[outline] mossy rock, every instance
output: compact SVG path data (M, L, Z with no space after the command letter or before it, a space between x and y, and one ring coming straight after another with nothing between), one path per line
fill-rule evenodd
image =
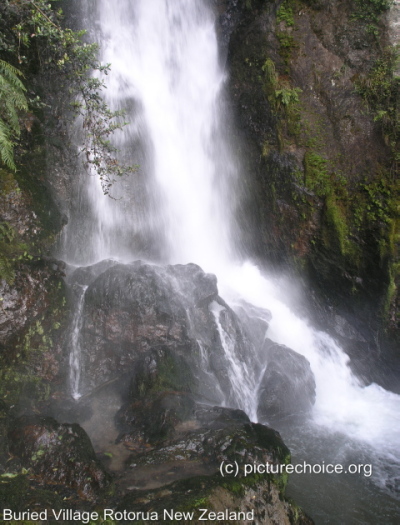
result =
M147 398L153 394L165 391L172 391L191 392L196 381L189 366L184 358L172 349L165 346L161 346L152 349L135 363L134 371L134 375L131 382L130 396L131 400Z
M85 431L78 424L59 424L55 419L35 416L25 416L14 421L10 426L8 435L10 452L20 459L23 467L30 470L35 475L35 479L45 484L57 484L65 488L75 490L81 499L93 502L113 490L110 476L105 470L95 455L91 442Z
M1 313L0 319L9 329L3 330L0 342L0 394L10 404L21 404L31 407L48 400L54 388L58 388L63 372L61 364L63 360L63 343L68 320L65 286L59 266L56 262L40 260L25 264L17 271L17 280L15 285L6 285L3 289L3 301L4 309Z
M144 492L135 491L125 496L115 511L126 512L137 513L138 519L123 520L123 523L138 524L147 523L140 518L140 514L149 512L158 517L152 523L183 523L189 525L201 523L200 519L208 521L204 516L210 513L210 521L217 524L240 524L244 522L253 523L279 523L283 525L312 525L313 521L309 518L296 506L287 501L273 481L266 476L262 479L250 476L246 478L224 478L219 474L212 476L200 476L176 482L162 489Z

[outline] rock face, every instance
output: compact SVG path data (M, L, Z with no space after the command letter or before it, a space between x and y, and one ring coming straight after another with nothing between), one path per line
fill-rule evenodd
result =
M2 297L0 304L0 395L11 404L31 405L48 399L52 392L59 389L64 381L63 376L65 372L63 350L63 339L68 323L64 283L62 279L63 262L43 259L19 264L15 269L15 282L0 281L0 293Z
M254 192L243 203L242 223L247 246L261 257L276 264L294 267L321 296L333 300L340 315L357 315L372 339L376 339L381 319L394 339L398 324L397 307L398 213L395 208L398 197L398 183L387 174L398 172L394 160L399 147L399 134L389 132L381 117L390 113L389 93L397 93L396 80L392 73L388 51L389 38L383 3L368 11L369 4L345 0L341 2L293 0L267 2L255 0L251 2L240 2L241 12L230 38L228 57L230 76L230 91L244 149L248 154L243 170L247 185ZM381 205L387 211L382 215L377 210ZM383 96L385 81L389 90Z
M296 415L300 415L310 411L315 401L315 380L309 363L306 358L283 345L277 344L267 340L264 346L266 357L266 368L260 384L259 392L258 417L262 421Z
M0 307L0 348L16 339L20 333L24 331L31 323L45 313L54 298L54 290L57 286L61 286L62 263L58 261L39 261L34 265L20 265L16 272L14 283L9 283L5 280L0 280L0 292L2 299Z

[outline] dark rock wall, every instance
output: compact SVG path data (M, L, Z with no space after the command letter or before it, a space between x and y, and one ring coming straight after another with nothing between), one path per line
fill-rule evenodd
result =
M388 39L386 13L370 13L368 2L364 4L351 0L337 2L288 0L276 1L255 0L231 3L240 11L240 18L231 35L228 56L232 104L238 125L237 137L244 160L243 174L245 191L242 207L243 241L254 255L274 266L296 273L329 304L343 314L359 317L370 337L393 343L398 332L397 285L398 237L399 220L397 206L399 191L396 160L398 137L382 119L389 118L388 99L397 100L397 82L391 70L391 53Z

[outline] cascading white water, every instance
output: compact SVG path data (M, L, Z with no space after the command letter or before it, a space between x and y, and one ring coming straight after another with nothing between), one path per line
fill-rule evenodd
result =
M107 100L115 110L128 103L133 108L128 116L132 123L117 138L117 145L121 150L141 141L142 160L140 177L147 181L147 194L156 195L156 200L145 198L140 205L128 199L126 188L135 194L135 182L124 182L122 190L115 189L121 200L111 201L101 194L99 182L93 177L88 177L86 197L90 211L89 222L97 224L89 229L91 249L72 262L89 264L108 257L132 260L139 256L133 238L149 235L163 245L164 262L173 263L193 262L218 275L220 294L233 305L241 299L272 312L268 337L293 349L309 360L316 379L317 395L313 416L315 424L335 432L340 432L357 441L367 443L391 461L400 464L400 455L397 448L400 431L400 397L374 385L364 387L351 373L346 355L328 335L314 330L307 321L296 316L280 298L279 289L250 262L242 263L235 258L235 233L233 229L233 217L239 172L224 129L224 115L222 102L225 74L220 67L214 13L205 0L119 0L115 2L99 0L97 33L101 47L101 61L112 64L112 72L107 83ZM249 369L251 363L241 363L232 357L232 373L237 384L237 406L245 408L253 417L256 413L256 387L258 379ZM221 341L229 352L229 345L220 329ZM219 311L213 311L217 324Z
M63 250L73 263L88 263L111 257L128 260L138 256L134 240L138 236L146 237L150 232L163 247L163 261L184 263L195 261L207 270L223 269L231 255L230 231L235 192L227 192L238 176L233 157L229 154L221 116L221 92L226 77L219 65L218 47L213 12L201 1L177 0L173 2L138 0L133 3L125 0L116 3L100 0L96 4L99 20L94 35L99 40L102 63L112 63L112 73L107 80L107 101L113 109L131 107L128 126L115 137L118 150L141 149L141 156L132 160L140 163L140 173L124 181L121 189L116 183L111 192L118 200L103 199L100 182L92 174L89 186L81 191L84 206L92 218L87 221L90 234L77 253L74 247L81 221L75 217L77 224L67 228ZM131 245L125 241L128 235L131 239Z
M81 330L83 321L82 316L87 286L79 286L78 298L76 303L74 315L72 323L70 338L70 344L71 348L69 362L70 360L70 376L71 394L74 399L78 399L81 397L80 390L81 366L81 353L82 351L80 339Z
M247 413L250 418L255 421L257 417L256 402L255 404L256 382L255 371L250 367L248 362L244 361L235 351L235 342L231 339L229 334L224 329L221 322L221 314L224 312L225 308L214 301L209 307L215 319L219 335L227 360L228 371L231 381L233 398L238 406Z

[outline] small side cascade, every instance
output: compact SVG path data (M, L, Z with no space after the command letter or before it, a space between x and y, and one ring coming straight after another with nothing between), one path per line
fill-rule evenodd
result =
M210 310L214 317L222 346L225 352L226 360L229 367L228 374L232 389L232 397L238 407L246 412L252 421L257 421L257 410L255 393L256 391L256 381L254 375L254 370L248 368L248 364L243 355L241 359L236 350L236 342L225 329L221 320L221 316L226 309L215 301L210 304Z
M70 345L71 349L69 358L70 372L70 381L71 395L76 400L81 397L80 389L82 361L81 335L81 331L83 323L83 315L82 315L85 302L85 296L88 285L79 286L79 293L72 323L70 338Z

